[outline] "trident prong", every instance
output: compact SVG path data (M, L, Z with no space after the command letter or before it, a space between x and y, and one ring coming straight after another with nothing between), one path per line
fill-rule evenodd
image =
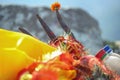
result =
M64 23L60 14L57 8L56 11L57 18L61 26L64 30L65 32L69 34L69 32L71 36L75 39L74 34L71 32L69 27Z
M28 35L33 36L32 34L22 27L17 28L23 33L24 33Z
M36 15L39 21L47 34L51 40L55 39L56 37L52 30L51 30L41 17L37 14L38 15Z

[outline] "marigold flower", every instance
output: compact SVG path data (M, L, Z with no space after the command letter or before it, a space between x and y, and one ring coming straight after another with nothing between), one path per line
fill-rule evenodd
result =
M59 10L61 6L59 2L56 2L51 5L51 9L52 11Z
M58 80L58 73L55 71L48 68L46 69L42 69L38 71L35 71L31 74L33 75L32 80Z

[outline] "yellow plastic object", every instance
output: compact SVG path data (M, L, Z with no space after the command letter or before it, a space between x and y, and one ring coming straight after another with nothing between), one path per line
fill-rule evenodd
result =
M55 50L56 50L56 49L43 42L42 42L39 40L35 38L25 34L17 32L10 31L2 29L0 29L0 36L1 34L0 39L0 80L15 80L16 75L19 71L33 62L35 61L33 60L38 60L38 58L41 62L43 55L44 55L48 53L50 53Z

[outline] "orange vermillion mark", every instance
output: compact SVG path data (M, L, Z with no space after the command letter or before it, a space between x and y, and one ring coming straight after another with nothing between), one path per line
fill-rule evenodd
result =
M61 6L59 2L56 2L51 5L51 9L52 11L59 10Z

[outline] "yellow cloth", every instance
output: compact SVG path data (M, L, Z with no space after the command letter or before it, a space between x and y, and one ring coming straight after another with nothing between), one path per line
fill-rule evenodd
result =
M50 53L55 50L56 50L56 49L41 41L35 38L25 34L17 32L10 31L2 29L0 29L0 80L15 80L16 74L23 68L27 66L36 60L38 60L38 58L41 62L43 55L44 55L48 53Z

